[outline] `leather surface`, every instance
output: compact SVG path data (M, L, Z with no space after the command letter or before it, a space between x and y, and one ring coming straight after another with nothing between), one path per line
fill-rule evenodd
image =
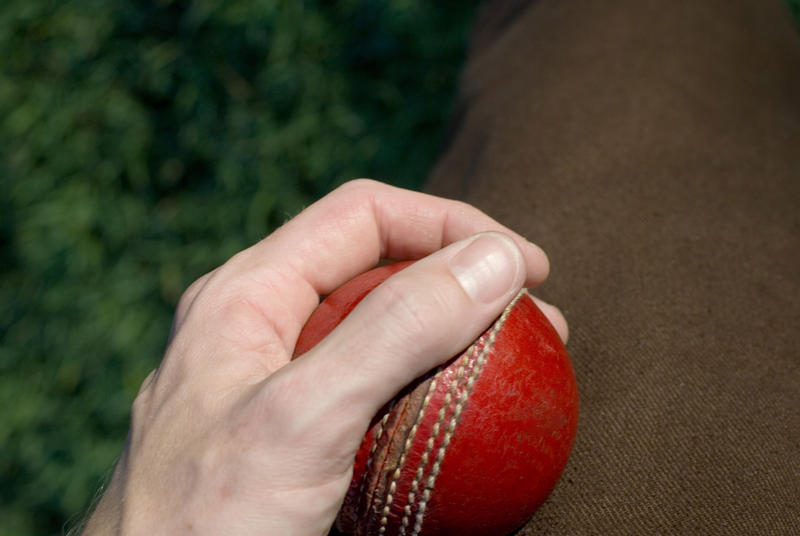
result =
M518 301L508 318L475 385L442 464L442 468L430 503L423 534L472 535L504 535L522 525L543 502L555 485L566 463L575 436L578 414L577 388L569 359L556 333L528 295Z
M506 311L468 350L412 384L378 415L357 454L351 486L336 525L342 531L363 536L377 534L486 536L506 533L522 525L551 492L565 466L575 436L578 410L577 389L570 361L558 335L528 295L523 293ZM409 263L399 263L370 271L333 292L311 316L298 341L297 355L309 349L330 331L376 284Z

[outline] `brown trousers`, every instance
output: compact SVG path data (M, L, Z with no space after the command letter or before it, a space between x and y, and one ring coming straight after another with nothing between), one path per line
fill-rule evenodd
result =
M570 350L581 392L581 418L572 458L555 492L520 534L800 534L800 118L800 36L781 0L500 0L483 7L474 35L449 144L427 185L428 192L469 201L546 248L553 272L538 294L561 307L571 326Z

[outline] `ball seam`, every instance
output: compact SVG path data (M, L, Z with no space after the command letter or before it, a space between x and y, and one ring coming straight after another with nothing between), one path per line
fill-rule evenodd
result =
M495 339L505 324L507 318L522 296L527 294L526 289L522 289L508 305L494 324L484 340L483 346L474 359L464 359L450 387L436 423L432 430L432 436L426 444L426 453L428 457L433 450L434 438L438 436L445 412L451 404L455 404L449 421L429 474L428 473L414 519L413 529L408 536L420 536L427 510L444 458L456 429L461 413L466 406L475 384L494 346ZM412 496L415 487L413 483L400 528L399 536L405 536L410 522L411 506L419 495ZM463 389L458 397L454 397L468 363L474 363L473 369L463 384ZM420 463L417 474L420 478L415 478L417 490L424 468L427 464L427 458ZM465 353L474 355L479 345L480 339Z
M445 367L439 367L428 386L426 393L421 406L408 435L405 440L403 449L397 467L393 473L389 486L387 486L387 492L379 524L379 534L384 534L388 521L388 517L394 498L395 490L415 436L420 424L424 417L432 396L437 386L438 380Z

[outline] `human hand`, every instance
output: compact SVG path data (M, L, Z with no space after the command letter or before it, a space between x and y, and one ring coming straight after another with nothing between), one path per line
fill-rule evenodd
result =
M548 260L541 250L471 206L360 179L346 184L313 205L272 234L193 283L183 295L177 309L168 348L161 364L144 382L133 404L129 437L108 488L86 527L85 534L244 534L317 535L328 533L350 482L354 456L376 411L411 381L464 349L494 320L522 286L536 287L548 274ZM303 325L323 295L384 259L422 259L390 278L369 295L329 336L308 352L291 362L294 346ZM540 302L540 306L565 340L566 324L558 310Z

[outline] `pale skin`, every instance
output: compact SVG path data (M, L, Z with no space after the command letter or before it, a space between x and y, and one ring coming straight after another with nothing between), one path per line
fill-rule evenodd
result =
M537 287L547 276L550 267L543 250L469 205L363 180L349 182L314 204L265 239L237 255L187 288L177 308L168 346L160 366L146 378L133 404L129 437L108 487L84 530L84 535L141 534L325 535L330 529L351 479L353 458L375 412L409 382L462 350L492 322L522 286ZM423 259L384 282L360 304L342 324L310 352L291 362L297 335L323 295L376 264L381 259ZM567 336L566 321L555 307L538 302L564 341Z

